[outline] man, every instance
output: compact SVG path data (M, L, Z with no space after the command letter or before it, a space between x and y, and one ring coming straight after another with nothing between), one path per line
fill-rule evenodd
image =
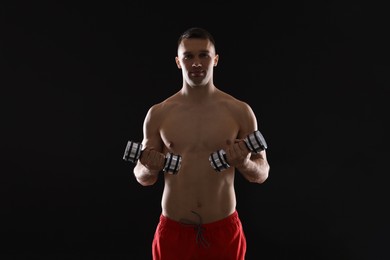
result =
M209 32L201 28L190 28L179 37L176 61L177 66L182 72L182 86L180 90L160 103L153 105L148 111L144 121L143 130L144 138L142 142L143 152L134 168L134 175L141 186L153 185L160 177L164 177L164 188L162 198L162 211L152 245L153 260L214 259L229 259L240 260L245 258L246 248L246 238L236 208L236 199L234 186L235 168L250 182L262 184L267 178L270 168L266 156L265 149L257 153L251 153L243 139L258 129L257 120L251 107L247 104L222 91L213 84L213 71L218 62L219 56L216 51L214 38ZM222 148L226 153L226 159L230 167L218 173L209 162L210 154ZM167 152L182 156L181 165L178 174L162 173Z

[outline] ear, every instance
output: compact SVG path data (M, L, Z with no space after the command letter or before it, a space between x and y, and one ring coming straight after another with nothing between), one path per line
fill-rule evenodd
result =
M181 69L180 61L178 57L176 55L175 60L176 64L179 69Z
M216 67L218 63L219 59L219 55L217 53L214 58L214 67Z

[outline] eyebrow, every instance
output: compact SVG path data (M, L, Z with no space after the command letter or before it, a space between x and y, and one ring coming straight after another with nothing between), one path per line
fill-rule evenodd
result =
M202 50L198 52L203 53L207 53L207 54L211 52L207 50ZM186 51L188 52L183 52L183 55L193 54L192 53L191 51Z

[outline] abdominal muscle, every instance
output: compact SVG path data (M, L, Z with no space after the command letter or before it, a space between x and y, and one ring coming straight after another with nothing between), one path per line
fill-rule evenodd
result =
M171 219L178 221L184 219L196 222L200 222L199 215L201 218L202 223L210 223L224 218L235 212L236 200L234 188L234 168L227 169L221 172L217 172L212 168L208 159L209 153L197 154L189 153L187 154L182 154L182 162L180 170L176 175L165 173L165 181L162 199L162 214Z

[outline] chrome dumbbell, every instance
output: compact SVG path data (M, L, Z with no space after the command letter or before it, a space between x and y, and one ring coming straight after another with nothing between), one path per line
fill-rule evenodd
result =
M142 153L142 144L131 141L128 141L126 147L123 157L123 160L128 161L134 163L136 163L140 157ZM180 155L175 155L171 153L167 153L165 157L165 162L164 166L163 171L168 173L177 174L180 168L181 164L181 159L182 159Z
M251 153L258 153L263 150L267 149L267 145L265 140L263 136L258 129L245 138L244 137L244 141L247 147ZM230 166L226 159L226 152L222 149L219 150L214 152L209 156L209 160L211 165L214 169L215 171L220 172L230 167Z

